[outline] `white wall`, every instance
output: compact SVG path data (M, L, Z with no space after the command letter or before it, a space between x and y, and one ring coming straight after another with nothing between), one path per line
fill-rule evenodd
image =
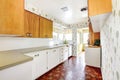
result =
M10 37L0 37L0 51L9 50L15 49L28 48L33 47L46 46L51 45L55 42L51 39L47 39L35 38L24 38Z
M103 80L120 80L120 0L113 0L113 12L109 18L106 22L106 23L101 29L101 35L102 51L102 72Z

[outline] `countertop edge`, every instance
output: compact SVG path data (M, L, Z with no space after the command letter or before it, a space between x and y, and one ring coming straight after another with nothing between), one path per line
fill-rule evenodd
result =
M0 71L3 70L16 66L26 62L32 61L34 59L31 57L27 58L29 59L22 60L18 62L10 64L0 67ZM27 55L27 57L28 57L28 56Z

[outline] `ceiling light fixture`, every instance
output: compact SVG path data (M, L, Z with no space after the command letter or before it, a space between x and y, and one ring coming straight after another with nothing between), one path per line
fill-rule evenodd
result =
M82 11L86 11L87 9L87 7L85 7L80 10Z
M63 7L60 9L64 12L68 11L68 7Z

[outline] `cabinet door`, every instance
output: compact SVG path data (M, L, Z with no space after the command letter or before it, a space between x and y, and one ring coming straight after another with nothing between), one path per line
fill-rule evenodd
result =
M43 38L52 38L53 26L53 22L52 21L42 17L40 17L40 37Z
M24 0L0 0L0 34L7 34L18 35L22 35L23 37L24 33Z
M112 12L112 0L88 0L88 9L89 13L88 11L89 15L89 16L93 16L101 14L103 14L107 13ZM102 5L102 6L101 7L101 5Z
M25 55L32 57L33 57L32 66L32 76L34 80L41 76L42 75L46 72L47 72L47 55L46 51L41 51L39 52L34 52L26 54Z
M46 19L42 17L40 17L40 37L42 38L46 38L47 37L46 28L47 22L46 24Z
M40 50L39 55L37 62L37 73L38 77L39 77L45 73L47 72L47 51L41 51Z
M63 61L67 60L68 58L68 47L64 47L63 59Z
M72 45L69 45L69 57L72 56Z
M59 57L58 50L56 49L52 49L54 50L50 50L48 53L48 68L49 70L58 65L59 63Z
M32 68L32 72L33 78L34 80L38 78L39 77L38 72L38 68L37 70L38 66L37 68L38 64L39 57L38 57L35 55L34 55Z
M38 53L36 52L32 52L30 53L24 54L33 58L32 65L32 79L35 80L38 76L37 68L38 62L39 56L38 58Z
M53 22L50 20L46 21L48 22L47 31L47 36L48 38L52 38L53 36Z
M86 48L85 53L85 61L86 65L94 66L95 67L99 67L100 69L100 48Z
M63 61L63 56L64 58L63 54L64 56L64 50L63 52L64 48L65 47L60 47L59 50L59 60L61 64Z
M25 10L25 36L28 37L36 37L34 38L39 37L39 16L35 14Z

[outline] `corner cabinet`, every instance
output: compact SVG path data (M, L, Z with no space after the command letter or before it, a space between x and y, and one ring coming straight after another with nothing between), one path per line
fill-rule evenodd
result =
M52 21L42 17L33 13L26 10L25 11L25 37L40 38L52 38L52 36L53 34L52 35L53 29L53 22Z
M1 0L0 3L0 34L16 35L18 35L23 36L24 34L24 0Z
M40 37L43 38L52 38L53 36L53 21L47 19L42 17L40 17Z

